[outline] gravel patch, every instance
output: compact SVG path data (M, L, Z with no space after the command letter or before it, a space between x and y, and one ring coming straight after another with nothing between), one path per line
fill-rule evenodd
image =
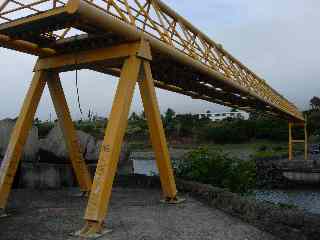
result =
M126 189L114 188L108 216L106 220L106 227L113 229L112 233L101 239L124 240L189 240L270 240L276 240L277 238L252 226L213 208L207 206L191 197L185 196L187 202L177 205L167 205L159 202L161 195L160 190L140 189ZM69 234L81 228L84 223L83 216L87 199L74 196L78 189L69 189L56 191L39 191L22 189L13 191L8 209L11 216L0 220L0 240L58 240L71 239Z

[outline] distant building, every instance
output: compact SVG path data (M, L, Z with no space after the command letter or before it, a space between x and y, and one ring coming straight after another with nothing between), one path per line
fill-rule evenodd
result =
M202 118L208 118L212 120L213 121L220 121L228 118L237 119L247 119L248 117L248 115L246 113L242 112L228 112L216 113L212 113L209 111L205 112L207 113L203 113L199 114L199 117Z

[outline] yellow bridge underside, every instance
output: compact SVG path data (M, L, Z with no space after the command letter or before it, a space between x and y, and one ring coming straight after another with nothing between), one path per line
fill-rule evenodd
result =
M127 121L135 85L138 83L149 128L152 145L155 152L164 198L169 203L179 203L174 176L155 91L155 86L160 88L216 103L249 111L260 110L266 114L275 115L289 120L289 158L292 158L292 143L298 141L292 139L291 124L305 126L304 118L295 106L270 87L261 79L223 49L221 45L215 43L159 0L101 0L97 1L73 0L66 1L58 0L39 0L27 3L23 1L5 0L0 7L0 18L3 22L0 26L0 46L22 52L39 56L38 60L34 68L34 76L27 94L0 169L0 210L5 209L22 151L44 88L47 83L67 145L71 162L81 190L90 194L85 217L86 225L77 233L83 237L96 236L104 232L103 225L108 209L111 192ZM93 182L83 159L59 77L59 72L75 70L81 68L90 69L119 77L119 81ZM29 14L21 17L21 12L27 10ZM307 154L307 134L304 141Z
M6 0L0 7L0 18L2 22L0 26L0 46L43 57L77 52L83 50L103 48L129 41L139 41L142 37L150 42L154 58L151 64L156 86L165 89L187 95L196 99L200 99L248 111L260 110L266 114L275 115L297 122L305 121L302 115L294 105L273 89L269 85L230 54L219 44L217 44L196 28L190 23L162 2L158 0L48 0L23 1ZM119 67L101 64L97 65L88 64L83 67L114 75L119 75Z

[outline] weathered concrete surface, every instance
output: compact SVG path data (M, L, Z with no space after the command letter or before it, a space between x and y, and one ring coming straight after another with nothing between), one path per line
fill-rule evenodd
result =
M284 160L260 159L256 159L257 173L257 185L261 188L267 189L284 188L282 189L290 188L306 184L319 184L320 180L320 155L309 155L309 160L296 159L292 161Z
M22 157L22 160L26 161L30 161L32 162L36 161L38 157L39 145L38 134L38 130L37 128L33 126L30 131L27 140ZM4 156L11 136L12 131L15 125L16 120L10 119L2 119L4 120L0 120L0 163Z
M19 183L19 187L25 188L36 189L56 189L66 187L72 187L77 186L76 179L74 175L73 170L70 164L58 164L40 163L36 164L26 163L22 163L21 166L20 176Z
M68 164L40 163L32 164L34 163L22 163L20 173L19 182L17 187L27 188L34 189L60 189L66 187L71 187L78 186L74 173L74 171L70 163ZM133 172L132 167L132 162L128 160L127 156L122 156L119 158L123 158L118 165L117 174L122 175L129 175ZM86 164L89 170L92 178L93 178L95 173L96 167L96 163ZM125 155L124 151L121 155Z
M189 197L186 202L180 205L167 205L159 203L160 193L158 190L129 189L119 188L115 188L113 192L109 215L106 221L106 225L112 228L114 232L100 239L125 240L210 240L277 240L275 237L226 214L220 211L209 207ZM75 238L70 238L68 234L83 227L83 220L81 220L85 209L86 199L72 197L72 192L66 190L56 191L48 191L42 192L36 191L16 190L12 195L9 207L13 216L0 220L0 240L54 240L77 239Z

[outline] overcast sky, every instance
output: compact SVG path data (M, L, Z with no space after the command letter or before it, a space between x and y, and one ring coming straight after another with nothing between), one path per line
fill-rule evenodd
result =
M306 109L312 96L320 96L320 47L319 14L320 0L267 0L263 1L241 0L202 0L198 1L182 0L165 0L165 2L218 43L223 44L224 48L264 79L273 87L293 102L302 110ZM32 78L32 69L36 58L0 48L1 85L0 90L0 118L11 117L16 117L19 112L23 99ZM84 70L79 72L79 87L82 106L86 114L90 108L100 116L107 116L111 109L112 100L116 89L117 79L104 75ZM224 110L220 106L169 92L159 90L157 92L162 113L169 107L180 113L191 112L195 113L210 110L214 112ZM75 81L75 72L62 74L62 81L73 118L78 120L81 116L77 107ZM36 116L43 119L55 118L54 110L46 88ZM132 110L138 112L142 111L140 98L137 91L133 100Z

